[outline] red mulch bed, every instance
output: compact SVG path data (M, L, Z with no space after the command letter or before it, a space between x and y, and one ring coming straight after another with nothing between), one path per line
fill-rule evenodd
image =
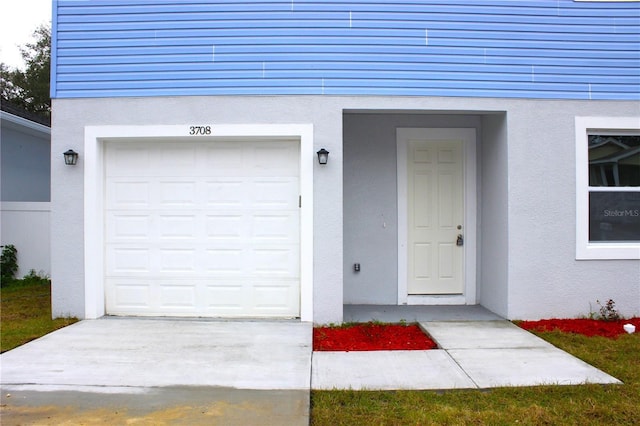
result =
M318 327L313 329L313 351L365 351L388 350L427 350L437 348L436 343L427 336L417 324L387 324L366 323L337 327Z
M623 328L623 324L632 324L636 326L636 333L640 333L640 318L633 318L629 319L612 321L606 321L594 319L545 319L537 321L525 321L517 322L517 325L527 330L540 332L557 331L568 333L582 334L586 336L600 336L610 338L614 338L626 333Z

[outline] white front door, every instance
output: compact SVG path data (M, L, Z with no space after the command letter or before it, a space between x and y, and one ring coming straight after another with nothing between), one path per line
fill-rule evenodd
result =
M403 216L399 221L402 225L400 242L399 269L405 271L399 288L403 288L403 295L399 294L399 301L414 296L453 296L462 297L468 292L465 270L466 253L465 246L468 242L468 221L465 185L465 156L474 129L398 129L399 196L399 215Z
M457 140L445 140L421 138L409 140L408 149L409 155L407 167L408 173L408 267L409 273L408 294L463 294L463 247L456 244L459 234L462 239L463 211L463 173L462 142Z

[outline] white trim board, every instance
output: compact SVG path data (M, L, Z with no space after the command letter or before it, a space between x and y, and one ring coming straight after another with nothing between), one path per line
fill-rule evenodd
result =
M313 148L313 124L245 124L209 125L210 134L190 136L190 125L128 126L85 126L84 151L82 155L84 166L84 216L85 318L90 319L99 318L105 314L104 261L104 142L109 140L149 138L158 139L174 139L178 138L203 141L219 139L235 138L254 139L279 137L294 138L300 140L300 189L303 202L300 211L301 226L300 231L300 321L313 321L313 168L316 155Z
M398 305L473 305L477 303L476 273L477 253L477 156L476 128L396 128L397 153L398 235ZM464 294L460 296L431 296L427 295L409 296L407 290L407 234L408 230L407 215L407 145L404 141L414 135L418 136L426 129L434 139L458 139L464 141L464 227L465 233L464 256L464 273L465 287Z

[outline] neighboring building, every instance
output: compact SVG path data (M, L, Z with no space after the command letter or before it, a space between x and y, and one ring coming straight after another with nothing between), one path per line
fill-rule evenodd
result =
M41 275L48 275L50 270L50 118L28 112L2 101L0 110L0 245L14 245L17 249L19 267L16 277L22 277L32 270Z
M560 0L304 1L94 1L56 0L53 11L52 268L54 313L93 318L103 315L293 317L318 323L340 322L347 304L398 305L481 305L505 318L575 317L597 309L596 300L614 299L623 315L640 315L640 167L637 151L640 128L640 3ZM65 166L61 154L71 148L80 154L77 166ZM315 153L323 148L329 151L328 164L320 166Z

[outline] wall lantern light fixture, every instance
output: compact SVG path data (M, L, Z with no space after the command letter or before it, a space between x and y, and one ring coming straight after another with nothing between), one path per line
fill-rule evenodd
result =
M319 164L323 165L327 164L329 152L325 149L323 148L318 151L317 152L317 153Z
M70 149L63 153L64 157L65 165L76 165L78 157L78 153Z

